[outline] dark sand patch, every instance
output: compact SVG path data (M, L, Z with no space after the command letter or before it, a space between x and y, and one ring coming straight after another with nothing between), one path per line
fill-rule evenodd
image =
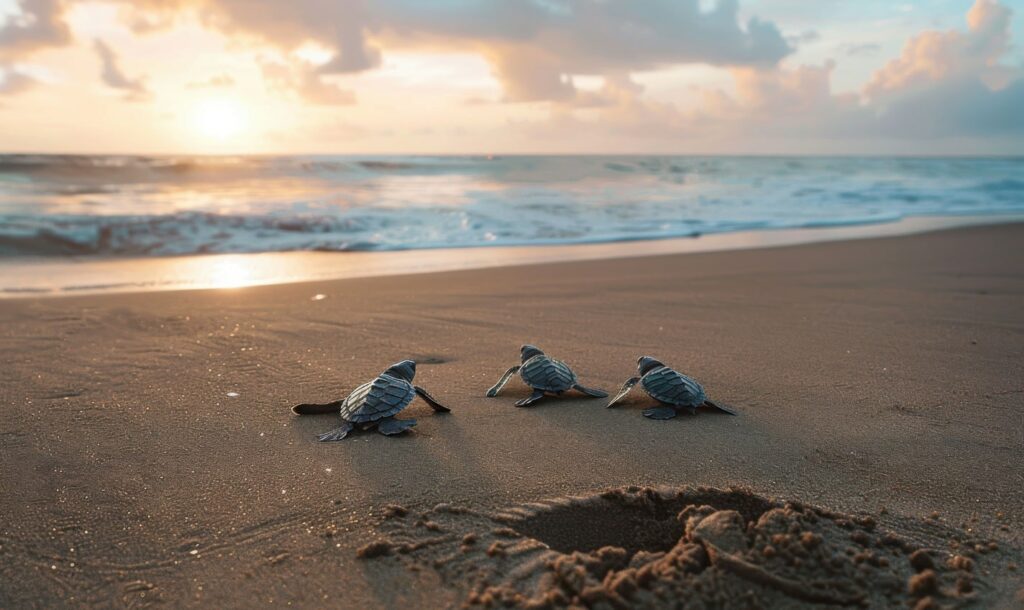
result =
M440 505L422 514L386 517L381 529L387 539L368 544L359 553L365 559L394 555L411 570L435 569L445 583L463 592L463 606L534 608L583 607L599 608L814 607L961 607L992 602L987 575L1007 565L1009 553L988 540L976 539L969 532L919 520L910 527L881 528L872 516L842 514L793 502L771 499L740 489L659 489L632 487L590 495L564 498L487 513Z

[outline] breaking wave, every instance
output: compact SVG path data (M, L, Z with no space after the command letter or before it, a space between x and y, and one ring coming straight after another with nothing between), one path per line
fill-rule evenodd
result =
M1010 214L1024 212L1024 158L876 158L512 156L412 157L181 157L2 155L0 159L0 256L54 256L77 255L134 256L310 250L339 251L584 243L680 237L745 230L846 225L895 221L908 216Z

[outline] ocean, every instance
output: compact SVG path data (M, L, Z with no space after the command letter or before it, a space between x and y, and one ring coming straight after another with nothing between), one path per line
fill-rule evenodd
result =
M594 243L672 238L746 231L885 223L918 216L997 215L1024 213L1024 158L701 157L695 156L114 156L0 155L0 257L142 257L196 254L301 251L375 251Z

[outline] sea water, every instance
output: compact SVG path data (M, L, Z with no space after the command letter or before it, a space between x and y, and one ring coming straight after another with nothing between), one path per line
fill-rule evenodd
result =
M884 223L917 216L999 215L1024 213L1024 158L701 157L697 156L272 156L190 157L0 155L0 257L76 256L131 257L193 254L298 251L371 251L592 243L657 239L773 229Z

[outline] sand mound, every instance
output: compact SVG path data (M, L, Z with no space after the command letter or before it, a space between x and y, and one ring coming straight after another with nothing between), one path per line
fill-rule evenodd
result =
M441 505L423 514L389 512L382 528L388 539L375 542L365 556L397 555L417 570L427 563L451 585L465 591L464 606L542 608L580 606L596 608L817 607L954 607L978 601L985 591L976 563L994 559L994 555L974 551L983 541L955 540L954 546L973 549L962 554L925 548L948 549L955 538L950 532L919 524L904 535L879 529L872 517L843 515L794 503L769 500L746 491L705 489L673 491L633 488L516 507L493 515Z

